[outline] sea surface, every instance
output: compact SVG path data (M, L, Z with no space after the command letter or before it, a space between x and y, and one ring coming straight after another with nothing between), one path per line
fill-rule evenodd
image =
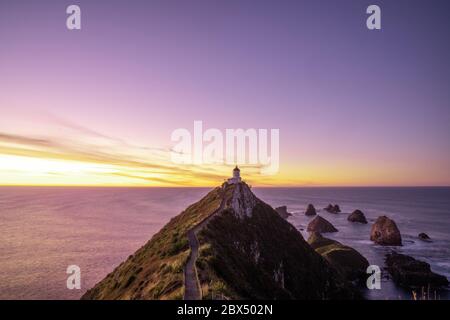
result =
M125 259L149 240L163 225L189 205L197 201L208 192L208 188L73 188L51 187L0 187L0 299L79 299L84 292L102 279ZM252 188L258 197L272 206L286 205L293 215L288 219L307 239L308 235L304 230L311 219L302 213L310 202L320 209L331 203L340 205L342 213L334 215L322 210L318 213L335 225L339 232L326 235L360 251L371 263L383 267L384 255L394 248L374 245L369 239L371 225L378 216L386 215L395 220L402 234L404 246L394 249L400 252L428 262L434 271L450 278L450 188ZM383 277L380 290L364 290L367 299L412 299L412 293L396 287L388 277ZM69 264L81 267L81 290L69 290L66 286L67 276L66 271ZM348 222L346 218L354 209L361 209L366 215L370 224L362 225ZM425 231L434 241L429 243L418 240L417 234ZM436 292L436 298L450 299L449 291Z

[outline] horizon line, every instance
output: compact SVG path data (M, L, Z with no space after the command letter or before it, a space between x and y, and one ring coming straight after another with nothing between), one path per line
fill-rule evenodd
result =
M254 185L247 183L254 188L450 188L450 185L297 185L293 186L281 185ZM138 189L149 188L214 188L221 185L188 186L166 186L122 185L35 185L29 184L19 185L21 184L13 185L4 185L0 184L0 187L40 187L63 188L134 188Z

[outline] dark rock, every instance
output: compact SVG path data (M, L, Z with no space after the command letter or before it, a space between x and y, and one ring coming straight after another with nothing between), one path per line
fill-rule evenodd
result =
M419 239L423 241L430 242L431 242L431 240L429 236L425 233L420 233L418 236Z
M290 216L293 215L287 211L287 206L279 206L281 207L277 207L275 210L282 218L286 219Z
M365 216L363 212L359 210L356 210L348 216L347 220L351 222L357 222L361 223L366 224L368 223Z
M380 245L393 246L402 246L402 241L400 232L395 222L387 217L386 216L382 216L378 218L372 226L371 232L370 239L371 240Z
M306 210L305 215L310 216L316 215L317 214L316 211L315 207L311 204L309 204Z
M396 283L400 286L412 289L424 287L425 288L436 288L448 286L449 283L446 277L432 272L429 264L409 256L393 252L393 253L386 255L386 261L387 268L395 283Z
M331 213L336 214L341 212L341 210L339 206L340 205L335 204L335 205L330 204L325 208L324 208L327 212Z
M325 219L320 216L317 216L308 224L307 231L310 232L329 233L334 232L338 232L338 230L329 222Z
M337 241L323 237L320 233L313 232L309 237L308 242L315 251L320 254L336 269L348 280L352 281L354 280L366 278L366 271L369 264L366 258L353 248L344 245Z

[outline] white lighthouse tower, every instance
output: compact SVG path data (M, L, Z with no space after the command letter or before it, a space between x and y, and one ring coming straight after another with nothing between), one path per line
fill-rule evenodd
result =
M237 165L236 166L233 170L233 174L232 178L229 178L228 181L229 184L235 184L241 182L240 171L240 170Z

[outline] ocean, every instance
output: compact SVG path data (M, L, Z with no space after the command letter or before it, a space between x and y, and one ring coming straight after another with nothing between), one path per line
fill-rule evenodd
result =
M206 194L210 188L91 188L61 187L0 187L0 299L79 299L84 292L102 279L118 265L144 244L174 216ZM340 205L342 213L335 215L322 211L318 212L335 226L340 232L326 235L356 249L372 263L383 267L384 255L393 248L374 245L370 240L370 226L378 216L386 215L395 220L402 234L404 245L394 250L428 262L433 270L450 278L450 188L252 188L259 198L274 207L285 205L293 215L288 219L307 239L308 235L304 230L311 219L302 213L310 202L319 210L331 203ZM412 299L411 292L396 287L389 278L383 277L381 290L363 290L367 299ZM81 270L81 289L68 290L66 286L67 277L66 270L69 265L78 265ZM347 215L356 209L363 210L370 224L364 225L347 222ZM421 232L427 233L434 242L429 243L418 240L417 235ZM450 299L449 291L435 292L438 299Z

